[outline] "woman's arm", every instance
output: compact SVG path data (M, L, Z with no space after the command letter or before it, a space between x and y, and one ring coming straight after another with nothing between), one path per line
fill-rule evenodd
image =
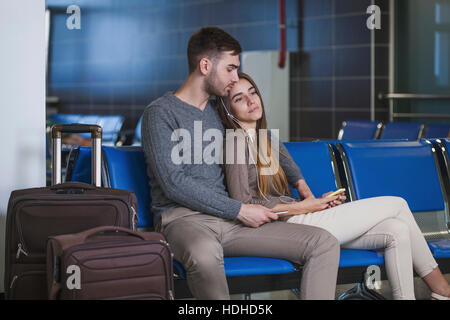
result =
M320 198L310 197L298 202L286 204L279 204L275 205L272 210L275 212L284 211L288 211L288 213L282 215L294 215L305 214L309 213L323 210L329 208L331 203L336 200L339 196L333 196L326 198Z
M309 187L304 179L300 179L294 187L296 188L300 196L304 199L311 198L315 198L314 194L311 191ZM329 207L333 207L341 204L347 199L345 195L346 194L341 194L337 196L336 200L333 201L329 203ZM321 196L320 198L322 199L327 197L327 196L333 192L334 191L329 191Z

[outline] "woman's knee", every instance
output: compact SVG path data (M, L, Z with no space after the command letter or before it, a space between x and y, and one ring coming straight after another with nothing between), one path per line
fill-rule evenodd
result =
M386 201L386 205L389 205L390 207L397 208L408 208L409 211L409 206L407 202L404 198L397 196L382 196L384 197L379 197Z

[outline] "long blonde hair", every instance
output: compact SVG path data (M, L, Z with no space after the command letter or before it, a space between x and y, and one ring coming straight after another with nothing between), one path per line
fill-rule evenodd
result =
M285 173L281 166L277 162L276 158L272 156L271 140L269 134L264 142L268 147L261 150L267 150L267 159L260 152L256 152L257 156L256 164L257 168L259 183L259 188L258 193L262 196L268 196L270 192L270 181L269 177L271 177L275 189L283 195L290 195L289 186ZM238 74L239 79L246 79L254 88L261 101L262 114L261 118L257 120L256 127L256 132L258 138L259 136L259 130L263 129L267 130L267 124L264 106L260 92L254 80L247 74L240 72ZM236 122L231 119L227 114L224 108L220 107L221 103L218 103L218 111L225 128L232 129L241 129ZM278 171L274 174L270 176L261 174L261 170L266 167L270 166L270 164L274 164L278 167ZM223 101L228 111L231 111L231 102L228 96L223 99ZM257 138L256 150L259 150L260 141Z

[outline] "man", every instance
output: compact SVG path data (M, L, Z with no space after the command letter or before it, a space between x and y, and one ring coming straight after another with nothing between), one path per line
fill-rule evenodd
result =
M152 208L156 229L164 234L171 246L175 259L181 262L185 269L189 288L196 299L230 299L224 268L224 256L261 256L285 259L304 265L300 291L302 299L334 299L339 258L339 244L331 234L319 228L276 221L278 216L268 208L258 205L243 204L228 197L221 165L217 163L208 164L198 159L198 147L202 151L211 142L203 140L203 133L209 129L224 130L215 105L209 101L211 95L225 96L238 80L237 71L240 65L239 56L242 47L234 38L219 28L209 27L201 29L190 38L187 51L189 67L189 74L183 85L174 93L168 93L151 103L144 112L142 124L142 143L146 157L152 192ZM181 128L190 134L183 136L183 140L193 137L192 150L182 150L183 156L194 161L178 164L174 162L174 154L178 156L179 132ZM301 189L302 176L298 168L281 163L289 181Z

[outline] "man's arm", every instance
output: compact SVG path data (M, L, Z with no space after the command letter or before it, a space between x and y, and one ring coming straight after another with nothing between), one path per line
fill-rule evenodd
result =
M297 190L301 198L306 199L304 198L315 197L314 195L307 184L304 178L302 178L298 180L294 186Z
M149 165L158 183L161 187L166 197L173 201L191 209L224 218L229 219L236 219L241 211L241 203L226 196L214 192L207 186L197 181L194 177L188 176L184 173L181 165L176 165L171 158L172 149L177 147L178 141L171 141L171 134L177 129L170 116L166 110L160 106L153 106L146 109L143 116L142 129L142 145Z

